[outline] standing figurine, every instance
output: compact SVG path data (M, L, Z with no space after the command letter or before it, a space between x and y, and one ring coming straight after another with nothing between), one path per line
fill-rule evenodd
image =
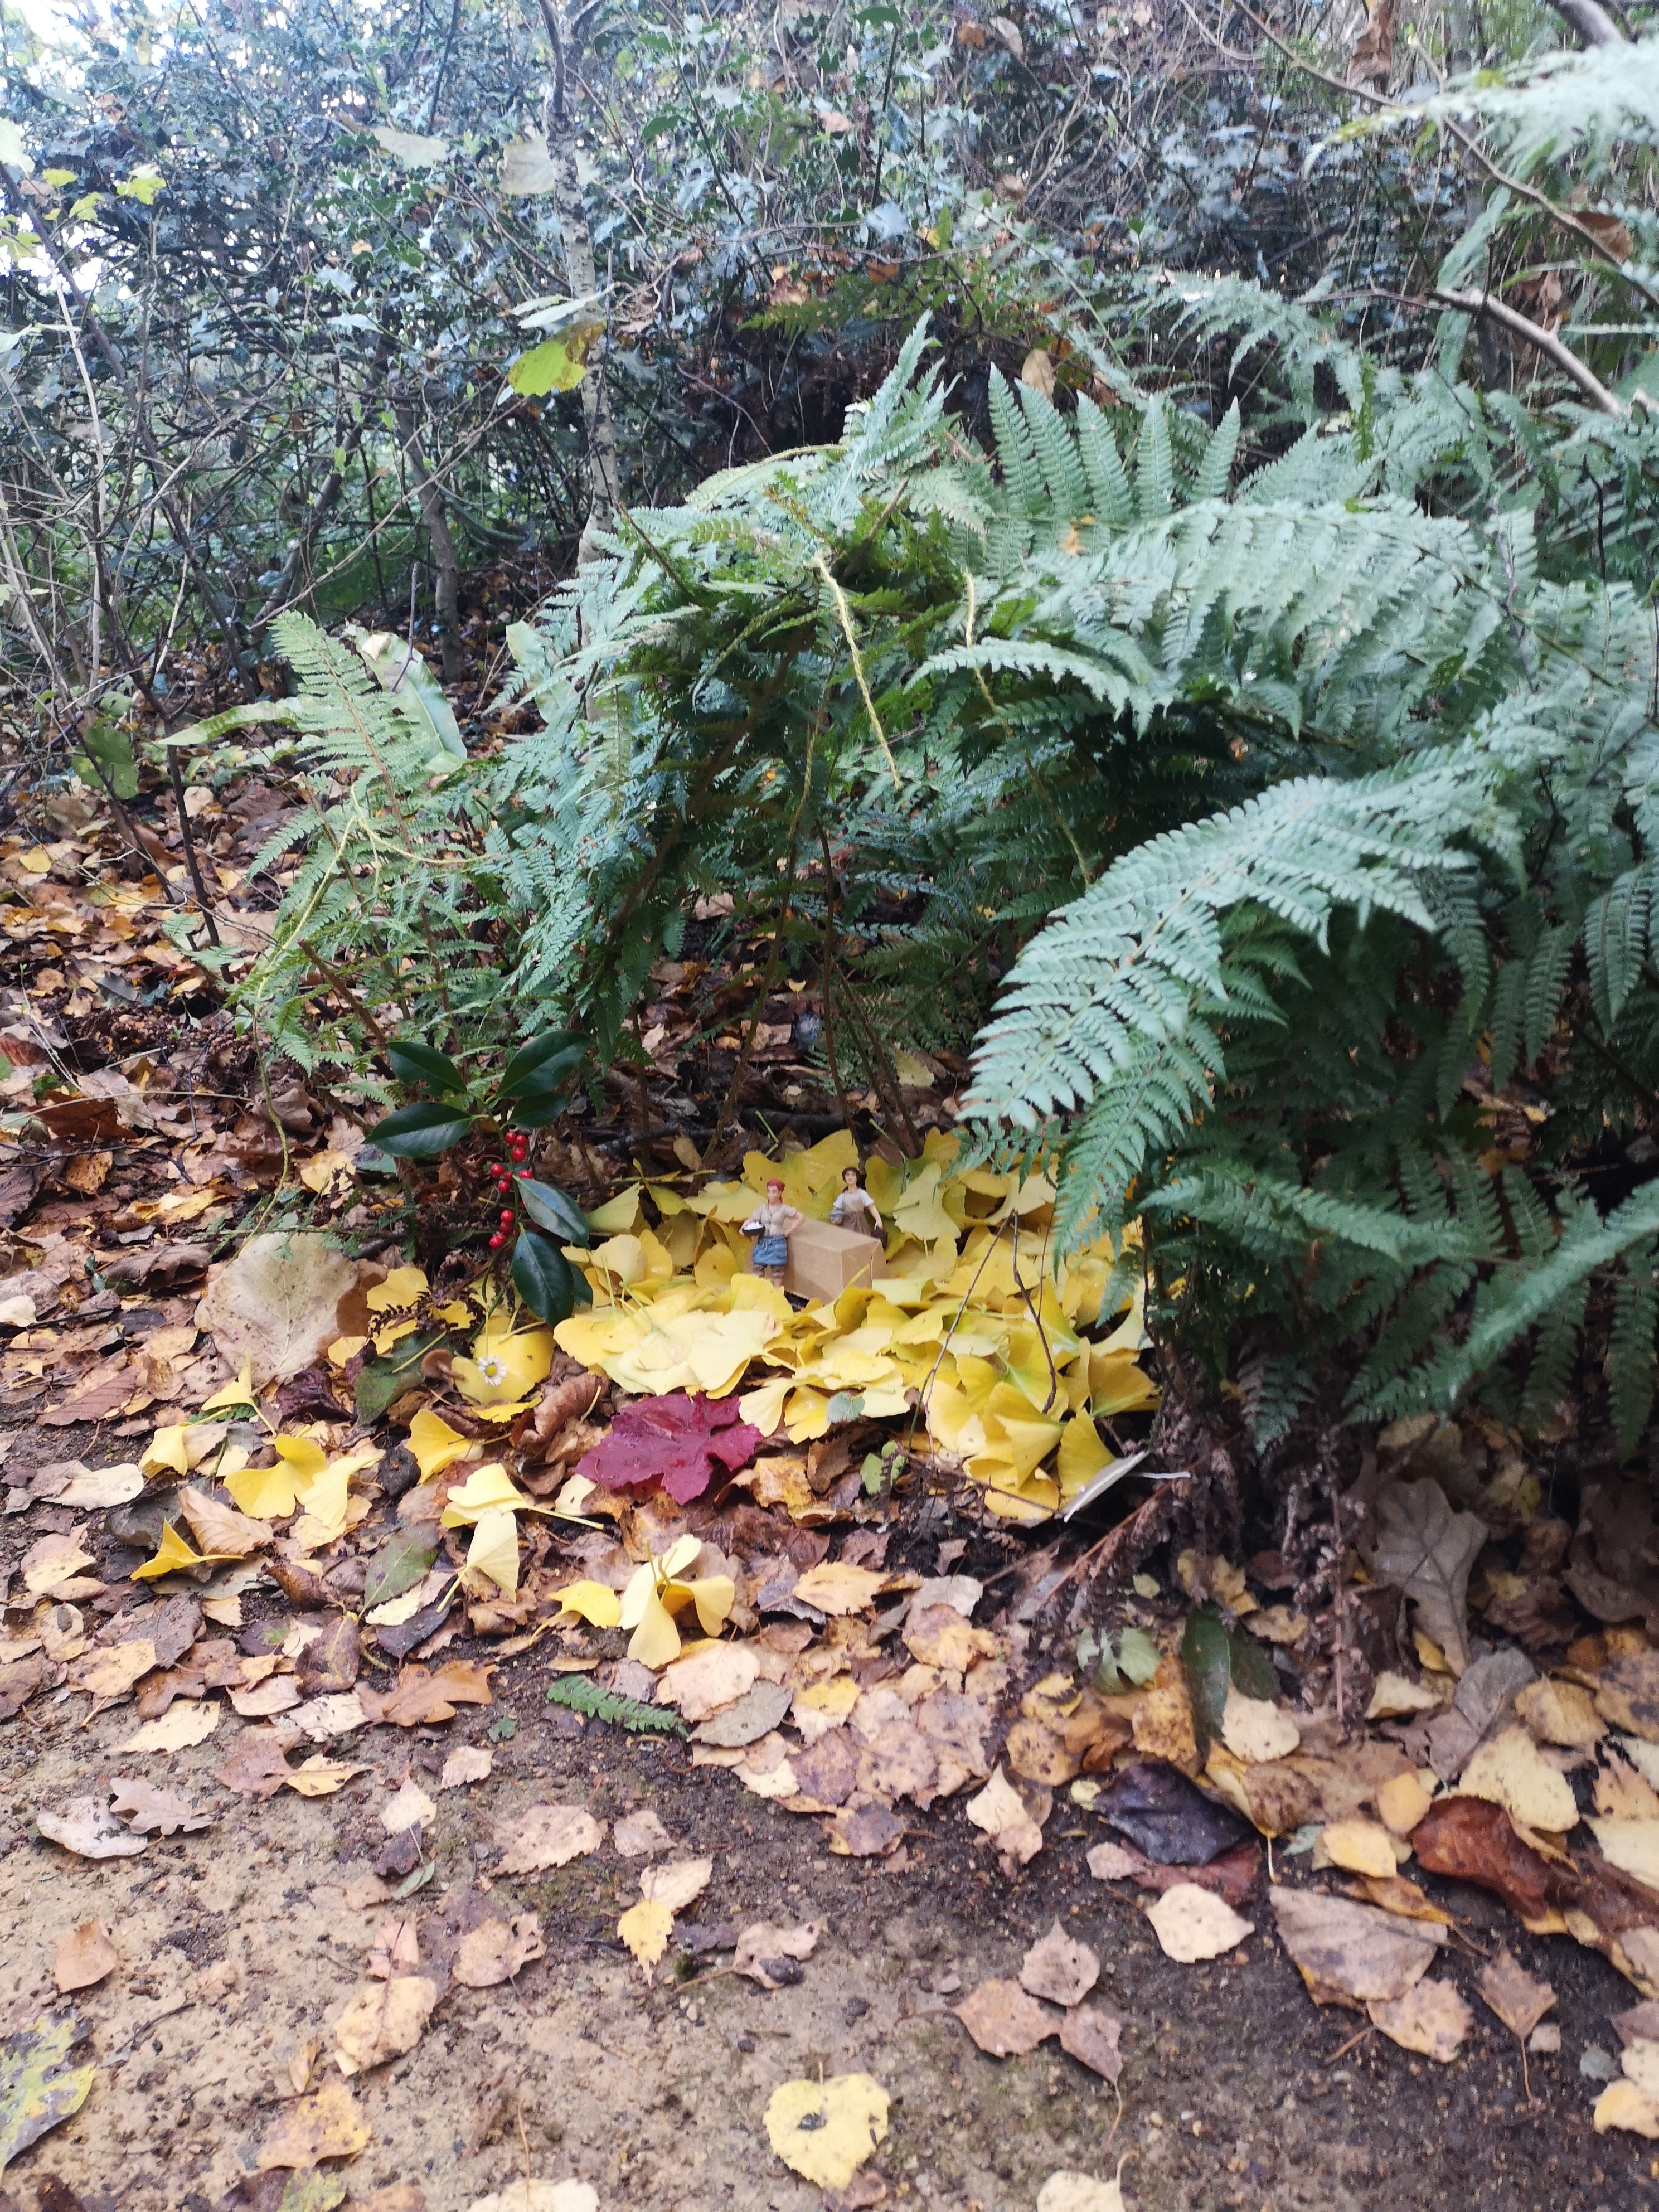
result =
M881 1237L884 1232L883 1220L872 1198L860 1184L859 1169L849 1166L842 1170L842 1188L830 1208L830 1219L836 1225L851 1232Z
M766 1183L766 1202L757 1209L743 1224L744 1233L758 1237L750 1257L752 1272L781 1288L788 1258L788 1237L803 1224L805 1218L800 1211L783 1202L784 1182L774 1177Z

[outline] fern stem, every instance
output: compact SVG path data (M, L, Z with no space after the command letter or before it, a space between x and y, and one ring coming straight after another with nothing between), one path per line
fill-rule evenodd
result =
M846 597L833 575L825 557L820 553L812 564L830 592L848 648L854 671L870 722L885 757L896 791L903 790L895 759L870 692Z

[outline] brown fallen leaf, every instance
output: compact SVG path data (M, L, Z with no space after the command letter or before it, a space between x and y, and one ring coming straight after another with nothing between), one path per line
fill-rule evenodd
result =
M179 1491L179 1504L202 1553L240 1559L270 1545L275 1535L270 1522L248 1517L228 1504L194 1486L187 1485Z
M62 1995L95 1985L116 1968L120 1960L106 1925L95 1918L88 1920L58 1939L53 1961L53 1980Z
M1080 1770L1080 1757L1068 1750L1059 1736L1039 1722L1029 1718L1017 1721L1009 1731L1004 1753L1012 1771L1023 1778L1051 1787L1060 1787L1073 1779Z
M1092 1846L1086 1855L1086 1864L1092 1878L1103 1881L1112 1881L1133 1877L1146 1863L1140 1855L1111 1841L1106 1841Z
M1648 1741L1659 1742L1659 1650L1650 1650L1614 1656L1600 1671L1595 1700L1596 1713L1616 1727Z
M841 1811L824 1826L830 1851L839 1855L861 1857L888 1855L898 1848L905 1833L905 1823L886 1807L872 1803L856 1811Z
M672 1848L672 1840L654 1809L648 1808L625 1815L615 1823L612 1839L619 1854L625 1857L643 1856Z
M1470 1656L1467 1623L1468 1583L1471 1568L1489 1533L1486 1524L1471 1513L1452 1511L1437 1482L1427 1478L1415 1482L1388 1481L1377 1493L1370 1531L1360 1546L1365 1565L1375 1579L1399 1589L1414 1603L1424 1629L1461 1675Z
M1027 1951L1018 1976L1022 1987L1032 1995L1068 2008L1076 2005L1093 1988L1099 1977L1100 1961L1095 1951L1066 1935L1057 1918L1046 1936Z
M1316 2003L1335 2002L1358 2007L1370 2002L1390 2002L1405 1995L1426 1973L1445 1935L1435 1923L1403 1920L1395 1915L1317 1890L1292 1888L1280 1883L1271 1893L1279 1936Z
M144 1838L134 1835L115 1820L103 1796L76 1798L67 1803L62 1814L55 1814L43 1808L36 1812L36 1826L40 1834L76 1856L96 1860L137 1855L147 1848Z
M1547 1983L1529 1977L1505 1948L1500 1948L1496 1958L1484 1967L1477 1985L1483 2000L1515 2034L1524 2040L1556 2002L1556 1993Z
M332 2030L337 2058L343 2074L367 2071L413 2049L420 2039L440 1994L435 1983L422 1976L399 1976L361 1990L335 2023Z
M507 1835L501 1871L511 1874L531 1874L558 1867L597 1850L603 1840L603 1827L585 1808L537 1804L527 1809Z
M364 1970L370 1977L385 1981L416 1972L421 1964L418 1923L414 1916L387 1915L377 1926Z
M254 1730L246 1733L231 1760L216 1771L216 1780L236 1794L258 1800L271 1797L289 1782L290 1776L283 1740L273 1732Z
M464 1703L487 1706L494 1701L488 1678L495 1663L452 1660L429 1672L415 1663L402 1668L396 1689L388 1694L360 1688L356 1692L367 1719L405 1728L437 1724L453 1717L457 1707Z
M1235 1948L1255 1932L1253 1927L1213 1892L1189 1881L1173 1883L1146 1912L1164 1955L1181 1963L1194 1963L1216 1957Z
M460 1746L448 1754L439 1778L440 1790L446 1790L481 1782L489 1778L492 1770L493 1755L486 1747Z
M1006 1780L999 1765L983 1790L966 1802L965 1811L969 1820L988 1834L1000 1852L1024 1865L1042 1848L1042 1829L1032 1819L1024 1801Z
M268 1232L251 1237L210 1286L198 1310L198 1320L213 1336L216 1348L234 1374L248 1360L258 1388L299 1375L321 1356L328 1344L342 1333L337 1308L357 1288L356 1267L321 1234L312 1232Z
M283 2107L261 2143L258 2162L259 2170L309 2169L324 2161L355 2158L373 2141L373 2131L361 2112L345 2081L325 2081L316 2092Z
M1066 2011L1060 2022L1059 2039L1062 2050L1109 2082L1116 2082L1124 2063L1119 2047L1122 2023L1097 2006L1080 2004Z
M178 1832L195 1832L215 1826L215 1815L198 1810L183 1795L139 1778L117 1778L110 1810L137 1834L157 1834L167 1838Z
M1428 1977L1399 1998L1389 2001L1372 2000L1365 2008L1373 2025L1402 2048L1424 2054L1443 2064L1450 2064L1474 2027L1474 2016L1465 2000L1452 1984Z
M1352 1894L1384 1911L1409 1920L1422 1920L1449 1927L1453 1924L1450 1915L1431 1902L1415 1883L1398 1874L1385 1877L1363 1877Z
M810 1957L823 1931L822 1923L810 1921L795 1927L782 1927L758 1921L739 1930L732 1970L752 1980L766 1990L775 1990L802 1979L798 1962Z
M510 1980L526 1965L544 1956L539 1916L533 1911L518 1915L509 1923L499 1918L489 1920L463 1936L449 1970L453 1979L469 1988L483 1989Z
M1014 1980L994 1978L981 1984L953 2010L980 2049L1000 2058L1030 2052L1048 2036L1057 2033L1060 2024L1055 2015L1048 2013Z

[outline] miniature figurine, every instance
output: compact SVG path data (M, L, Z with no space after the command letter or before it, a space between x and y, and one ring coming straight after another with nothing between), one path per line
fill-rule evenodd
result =
M788 1237L803 1224L805 1218L800 1211L783 1202L784 1183L775 1177L766 1183L766 1202L757 1209L743 1224L744 1233L757 1236L750 1256L750 1269L757 1275L782 1287L788 1256Z
M832 1204L830 1218L836 1225L851 1232L866 1234L879 1237L884 1232L883 1220L872 1198L860 1184L859 1169L850 1166L842 1170L842 1188Z

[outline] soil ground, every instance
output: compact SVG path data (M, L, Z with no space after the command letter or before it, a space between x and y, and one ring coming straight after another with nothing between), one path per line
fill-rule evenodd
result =
M81 2113L15 2160L0 2185L0 2207L63 2209L62 2183L89 2212L206 2212L252 2169L304 2045L319 2039L315 2080L330 2065L328 2030L357 1987L383 1907L353 1911L344 1894L386 1841L379 1808L410 1773L437 1801L426 1847L435 1872L409 1908L428 1911L470 1882L541 1914L547 1956L494 1990L450 1990L415 2051L354 2083L374 2141L343 2173L354 2206L398 2184L418 2187L428 2212L459 2212L526 2174L591 2181L605 2212L806 2212L820 2197L770 2154L763 2118L772 2088L788 2078L868 2070L893 2098L890 2133L873 2163L894 2204L1027 2212L1057 2168L1121 2179L1134 2212L1440 2208L1449 2199L1497 2212L1612 2212L1659 2203L1659 2160L1646 2143L1593 2134L1584 2051L1617 2049L1608 2021L1633 1995L1602 1959L1565 1940L1534 1941L1483 1893L1425 1877L1466 1939L1442 1955L1481 2024L1451 2067L1410 2057L1346 2011L1315 2008L1276 1941L1264 1897L1246 1909L1259 1932L1233 1960L1185 1967L1161 1955L1132 1887L1091 1881L1084 1856L1107 1831L1059 1795L1039 1856L1010 1881L952 1800L914 1820L902 1863L830 1856L818 1820L781 1814L678 1742L639 1739L548 1705L535 1651L504 1664L495 1705L430 1730L369 1729L339 1747L367 1771L334 1798L247 1802L214 1781L244 1728L228 1710L208 1741L161 1759L119 1753L135 1723L130 1705L76 1726L75 1705L35 1700L0 1735L0 2012L8 2028L71 2003L89 2023L97 2081ZM603 1821L653 1807L680 1853L713 1855L714 1878L694 1910L702 1923L823 1919L828 1931L795 1984L773 1992L670 1951L651 1987L616 1936L641 1869L606 1845L549 1876L492 1878L499 1837L532 1802L584 1803ZM1024 1949L1057 1918L1101 1954L1099 2002L1122 2019L1125 2069L1115 2091L1050 2045L1004 2062L981 2054L948 2008L986 1976L1015 1974ZM216 1811L216 1826L105 1863L75 1859L32 1832L34 1812L135 1771ZM1517 2045L1477 2001L1473 1977L1500 1942L1559 1992L1560 2055L1532 2057L1528 2103ZM70 2001L56 1997L50 1970L58 1937L93 1917L111 1926L122 1963L105 1983ZM437 1770L462 1741L489 1746L494 1771L477 1787L438 1791Z

